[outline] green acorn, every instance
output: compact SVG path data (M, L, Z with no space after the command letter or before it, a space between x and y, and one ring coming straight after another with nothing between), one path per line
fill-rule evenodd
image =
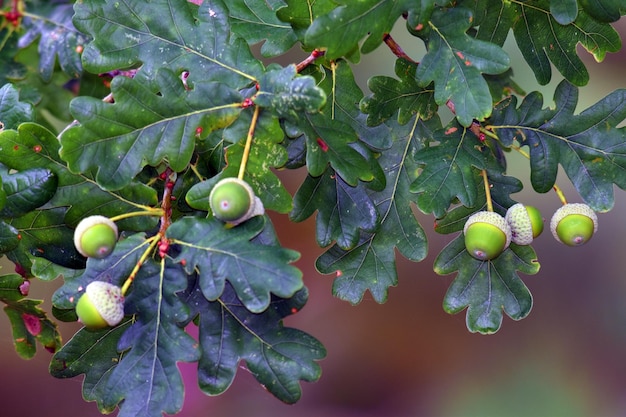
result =
M554 214L550 223L550 228L555 239L569 246L578 246L583 244L590 240L598 227L597 215L588 205L581 203L568 203L559 208Z
M501 253L509 246L511 239L511 230L505 219L500 215L494 212L486 211L480 211L469 217L464 226L465 245L468 252L475 258L481 260L488 260L496 258Z
M254 216L264 214L264 208L260 199L255 196L254 192L248 183L237 178L232 177L228 177L217 182L211 191L209 198L209 205L215 217L234 226Z
M118 238L118 229L115 223L107 217L98 215L94 215L82 219L75 229L74 236L74 243L76 248L83 256L101 259L109 255L113 250Z
M81 295L76 306L76 312L80 322L90 329L99 329L107 327L112 327L118 324L124 318L124 299L120 287L103 281L93 281L86 286L85 293Z
M544 225L543 224L543 219L539 210L532 206L526 206L520 203L518 203L508 208L505 218L511 229L512 234L511 238L513 242L519 245L528 245L538 236L542 233Z

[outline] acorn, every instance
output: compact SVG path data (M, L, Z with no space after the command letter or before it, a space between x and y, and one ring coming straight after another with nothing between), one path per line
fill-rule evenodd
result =
M209 198L209 205L215 217L229 224L236 225L254 216L264 214L264 206L260 199L256 196L248 183L237 178L229 177L217 182L211 191Z
M109 255L113 250L118 238L118 229L115 223L107 217L98 215L93 215L82 219L77 226L74 233L74 244L79 253L86 257L90 257L100 259Z
M537 208L518 203L510 207L507 211L505 218L511 229L511 241L519 245L529 245L533 240L535 238L541 234L544 228L543 219L540 212Z
M76 312L80 322L90 329L100 329L117 325L124 318L124 298L119 287L113 284L101 281L93 281L86 286L85 293L81 295L76 306Z
M475 213L469 217L465 224L463 232L465 237L465 245L468 252L475 258L483 261L494 259L509 246L511 239L511 230L504 217L494 212L486 211L481 211Z
M598 226L597 215L587 204L579 203L568 203L559 208L554 214L550 223L550 228L552 233L556 240L569 246L579 246L589 241L597 230Z

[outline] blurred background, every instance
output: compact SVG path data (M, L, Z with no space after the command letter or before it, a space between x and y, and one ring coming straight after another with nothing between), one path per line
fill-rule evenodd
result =
M453 316L444 312L441 305L445 293L454 276L438 276L431 270L435 257L452 237L438 235L432 231L433 218L416 212L429 237L429 255L422 263L410 263L398 257L399 286L390 290L387 303L379 305L367 297L357 307L331 297L332 276L323 276L315 272L314 261L323 252L315 243L314 218L299 224L290 224L285 216L272 215L283 245L303 254L296 266L302 269L311 300L302 311L286 320L286 325L300 328L322 341L329 353L321 363L323 373L319 383L303 383L303 398L295 405L282 404L263 389L243 367L230 390L218 397L207 397L197 387L194 364L179 364L186 381L185 405L180 415L186 417L278 416L375 417L515 417L519 416L550 417L626 416L626 408L626 262L626 193L616 189L615 209L599 216L599 233L585 246L571 249L555 241L548 230L533 243L542 267L536 276L522 277L534 296L533 312L519 323L505 317L501 330L490 337L467 332L464 312ZM47 373L51 354L40 348L34 360L23 361L14 353L8 320L0 313L0 381L1 415L8 417L33 417L100 416L95 403L85 403L81 396L82 378L58 381ZM591 82L581 90L579 112L617 88L626 88L626 51L608 55L602 64L597 64L582 48L580 52L591 74ZM513 198L538 207L547 221L560 204L555 194L536 195L528 184L528 162L512 155L508 173L525 181L525 190ZM368 74L393 74L394 56L384 46L364 58L355 70L365 91ZM514 61L516 80L527 92L540 88L525 65L511 38L506 46ZM419 59L422 52L413 48L417 40L406 35L401 23L393 35L411 57ZM33 281L30 294L35 298L48 298L59 284ZM553 92L561 77L555 70L551 84L541 87L546 105L551 105ZM293 194L304 173L282 172L282 177ZM558 180L570 202L580 202L565 176ZM68 340L78 326L72 324L61 324L64 340ZM615 25L626 44L626 20ZM12 266L6 265L3 272L12 272ZM48 300L42 306L50 312Z

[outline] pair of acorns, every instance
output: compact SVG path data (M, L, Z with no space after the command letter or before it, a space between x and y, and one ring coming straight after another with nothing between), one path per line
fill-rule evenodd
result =
M76 312L80 322L90 329L101 329L107 327L112 327L120 323L124 316L124 296L119 286L101 281L93 281L87 285L76 306ZM236 225L254 216L264 214L264 208L260 199L256 197L251 187L245 181L235 178L224 178L214 186L209 196L209 205L215 217L231 225ZM74 243L77 250L84 256L99 259L105 258L113 251L118 239L118 229L116 225L109 217L97 215L84 218L77 226L74 233Z
M480 211L469 217L464 226L464 234L466 250L475 258L484 261L496 258L513 242L519 245L527 245L543 232L543 221L541 214L537 208L517 203L508 209L505 217L490 211ZM556 240L569 246L578 246L587 242L598 229L597 215L588 205L580 203L568 203L559 208L551 218L550 229Z

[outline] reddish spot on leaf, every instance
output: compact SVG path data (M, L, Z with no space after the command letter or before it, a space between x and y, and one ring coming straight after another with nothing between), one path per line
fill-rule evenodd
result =
M41 322L37 316L26 313L22 313L22 319L24 323L27 330L31 335L36 336L41 333Z
M421 23L419 23L415 28L416 31L421 31L424 27L425 26Z
M445 132L446 136L447 135L451 134L457 131L458 129L456 127L452 127L448 129Z
M33 148L34 152L37 153L41 152L42 148L41 145L35 145Z
M326 142L320 138L318 137L316 140L318 145L321 147L322 151L327 152L329 148Z
M186 259L181 259L180 263L183 267L186 266Z
M299 310L295 307L293 307L292 306L291 311L292 314L296 314L298 311Z
M30 281L25 279L19 287L19 289L20 293L24 296L27 296L29 292L30 285Z
M470 66L471 64L472 63L468 60L467 60L464 62L466 66Z
M202 133L203 132L203 128L199 126L195 129L195 135L199 137Z
M336 275L337 277L341 277L343 274L341 270L337 270Z
M19 149L19 145L14 145L13 149L14 151L18 151Z
M462 52L461 51L457 51L456 54L460 59L464 60L465 58Z
M84 48L82 45L77 45L75 49L75 51L79 54L81 54L83 52Z

